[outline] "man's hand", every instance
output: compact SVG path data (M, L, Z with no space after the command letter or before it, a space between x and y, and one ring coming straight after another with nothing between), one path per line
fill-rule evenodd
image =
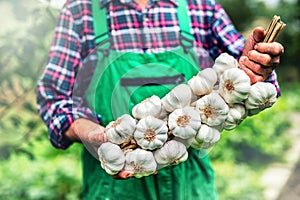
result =
M124 171L120 171L120 172L114 175L112 175L113 178L117 180L125 180L131 178L129 177L133 177L134 173L132 172Z
M74 122L65 133L65 136L70 140L76 142L80 142L84 144L85 146L94 157L98 159L97 153L97 149L99 148L102 143L107 142L106 129L98 124L94 122L87 119L82 118L78 118Z
M80 118L80 119L75 120L74 122L65 133L65 136L70 140L76 142L80 142L84 144L84 145L91 154L98 160L98 156L97 151L101 144L108 141L106 133L106 129L102 126L87 119ZM118 174L111 176L115 179L127 179L133 176L133 172L121 171Z
M276 42L268 43L264 43L260 42L265 38L265 32L263 28L257 26L253 31L246 42L242 55L239 61L240 68L244 70L249 77L250 77L251 83L257 83L255 82L265 81L272 71L279 65L280 61L280 56L284 53L284 49L281 44Z

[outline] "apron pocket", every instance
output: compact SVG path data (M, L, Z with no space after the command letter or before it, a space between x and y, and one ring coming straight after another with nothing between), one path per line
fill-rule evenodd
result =
M179 84L184 82L185 81L185 77L184 74L180 74L180 75L169 76L157 77L146 77L128 78L121 78L120 83L121 86L151 86L162 85L175 84Z

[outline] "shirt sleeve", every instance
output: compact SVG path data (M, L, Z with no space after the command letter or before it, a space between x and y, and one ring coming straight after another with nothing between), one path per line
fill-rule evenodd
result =
M73 96L73 90L79 66L82 65L81 46L79 33L71 13L65 6L61 11L58 17L54 32L53 39L49 55L49 59L44 72L37 84L37 97L38 111L48 128L48 136L53 146L63 149L67 148L73 143L64 137L64 133L76 118L88 118L99 123L100 117L96 115L89 109L83 106L83 98Z
M241 56L245 42L245 40L243 36L238 32L227 14L220 4L213 1L211 1L215 3L214 4L212 12L212 30L211 55L214 59L223 52L227 52L228 53L236 58L238 58Z
M246 41L241 34L237 31L229 17L225 11L218 2L214 7L212 28L213 34L213 46L211 50L211 55L212 55L214 59L220 54L223 52L227 52L231 55L238 59L242 54L243 49ZM276 88L277 92L277 96L280 96L280 89L279 84L277 80L277 76L275 70L274 70L266 80L266 82L269 82L273 84Z

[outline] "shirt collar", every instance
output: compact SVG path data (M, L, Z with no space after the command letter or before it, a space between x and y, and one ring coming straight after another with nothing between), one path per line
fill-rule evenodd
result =
M133 1L134 0L100 0L100 8L102 8L106 6L107 6L107 4L113 1L121 1L119 2L127 4L129 3ZM177 8L178 3L177 0L162 0L160 1L163 1L173 3ZM153 2L151 3L153 3L157 2L161 0L159 0L148 0Z

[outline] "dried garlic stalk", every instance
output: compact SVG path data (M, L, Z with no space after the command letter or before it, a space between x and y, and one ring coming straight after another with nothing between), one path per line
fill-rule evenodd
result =
M276 40L286 25L285 23L281 21L280 16L276 16L276 14L273 18L266 31L266 36L263 41L263 42L270 43L276 41Z

